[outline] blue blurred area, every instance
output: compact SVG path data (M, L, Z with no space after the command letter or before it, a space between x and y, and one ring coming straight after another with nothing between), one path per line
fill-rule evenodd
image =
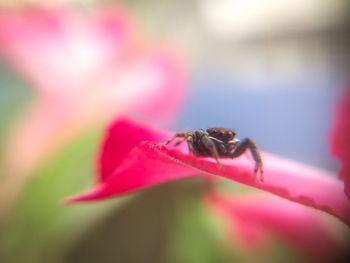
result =
M235 129L238 133L238 138L250 137L254 139L262 149L289 158L305 163L324 168L331 171L337 171L338 162L330 156L329 141L329 136L335 104L341 92L339 81L320 82L319 79L289 82L277 81L273 83L264 83L254 84L250 81L235 81L228 77L200 73L195 75L192 81L194 90L189 100L179 124L179 130L188 130L212 127L225 127Z

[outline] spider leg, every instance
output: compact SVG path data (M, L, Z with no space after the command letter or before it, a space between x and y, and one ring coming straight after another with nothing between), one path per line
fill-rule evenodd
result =
M174 145L175 147L179 145L189 138L191 136L187 137L184 137L178 140Z
M177 138L179 137L183 137L185 139L181 140L181 142L180 143L176 143L175 147L176 146L178 145L184 140L185 140L188 135L187 133L183 132L181 133L177 133L164 144L167 145L173 141Z
M215 158L218 166L220 169L222 166L222 165L218 158L219 157L215 144L211 139L211 137L207 136L202 136L201 141L206 149L210 151L211 155L211 156Z
M187 138L187 142L188 148L190 153L193 154L195 153L194 147L194 143L193 138L192 136L188 136Z
M214 137L210 136L207 137L214 142L216 149L219 155L220 152L226 152L227 150L225 146L226 145L228 145L228 143L226 143Z
M254 172L256 175L259 170L260 172L260 181L263 182L264 180L264 174L262 158L261 158L259 150L257 146L254 141L249 138L246 138L238 144L237 148L235 148L235 149L230 156L231 158L235 158L240 156L248 149L249 149L255 161L255 165Z

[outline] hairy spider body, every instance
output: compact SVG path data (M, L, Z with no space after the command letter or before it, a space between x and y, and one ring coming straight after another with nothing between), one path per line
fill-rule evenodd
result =
M206 130L201 129L193 131L176 133L174 136L165 143L166 145L178 138L180 138L173 146L177 146L186 140L190 153L194 155L206 157L211 157L215 158L218 166L222 168L219 158L236 158L242 155L248 149L249 149L255 161L254 175L260 170L260 179L263 183L264 178L263 175L263 164L258 147L252 139L246 138L241 141L235 138L236 132L230 129L224 128L210 128Z

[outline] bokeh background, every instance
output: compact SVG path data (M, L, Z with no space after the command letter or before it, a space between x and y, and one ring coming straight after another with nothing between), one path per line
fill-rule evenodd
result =
M199 0L195 1L177 0L71 1L1 1L1 10L32 8L36 6L50 8L64 5L72 7L81 12L103 5L116 3L125 7L132 13L145 41L151 43L168 42L177 47L185 61L188 78L188 92L176 119L170 122L146 118L135 109L130 114L174 131L190 130L217 126L235 129L240 138L252 137L263 150L337 173L338 163L330 156L329 134L334 114L334 108L349 80L350 52L349 21L349 2L345 0L259 0ZM270 248L256 255L248 256L228 244L225 238L225 231L215 216L207 212L200 197L205 187L202 181L197 178L166 184L116 199L85 205L64 206L60 201L67 196L86 190L93 184L97 154L107 122L96 121L96 124L81 132L30 172L25 181L15 186L16 197L10 200L2 199L5 209L1 211L0 262L231 262L297 262L309 261L276 235ZM31 87L31 83L10 64L5 54L1 50L0 65L0 145L3 150L7 147L15 122L23 116L36 95ZM224 180L221 187L234 192L244 192L253 190ZM1 180L11 175L10 171L1 169ZM5 150L0 151L4 160Z

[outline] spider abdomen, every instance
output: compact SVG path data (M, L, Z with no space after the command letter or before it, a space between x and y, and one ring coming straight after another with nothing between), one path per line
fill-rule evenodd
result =
M207 129L207 132L210 136L215 138L224 142L228 142L234 139L236 135L236 132L230 129L224 128L211 128Z

